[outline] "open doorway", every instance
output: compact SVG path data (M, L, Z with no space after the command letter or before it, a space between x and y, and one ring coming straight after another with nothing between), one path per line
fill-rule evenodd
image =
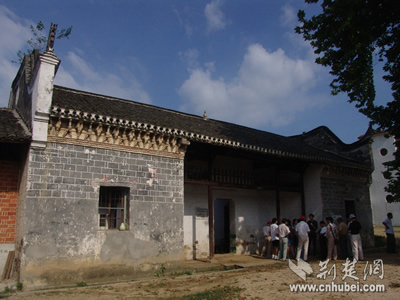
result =
M219 199L214 200L214 226L215 248L215 254L227 253L231 252L230 251L230 219L229 217L230 213L230 209L229 200Z
M344 202L345 204L345 208L346 218L351 214L356 214L355 207L355 201L353 200L346 200Z

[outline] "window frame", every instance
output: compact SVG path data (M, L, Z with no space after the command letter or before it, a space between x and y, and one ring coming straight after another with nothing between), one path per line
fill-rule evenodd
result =
M129 229L129 218L130 196L130 188L122 186L100 186L99 194L98 207L98 226L100 230L125 230ZM124 226L121 226L123 222Z

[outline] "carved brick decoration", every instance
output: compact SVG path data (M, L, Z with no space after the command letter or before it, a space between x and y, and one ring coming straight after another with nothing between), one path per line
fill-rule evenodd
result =
M189 143L186 139L178 136L173 130L142 123L116 119L110 117L72 111L53 107L48 129L48 138L49 142L58 142L72 144L86 145L104 148L131 152L148 153L154 155L183 158L187 147Z

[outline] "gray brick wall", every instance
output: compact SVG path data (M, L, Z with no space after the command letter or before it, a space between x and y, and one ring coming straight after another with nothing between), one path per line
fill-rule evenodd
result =
M321 177L321 190L323 205L323 216L336 216L340 215L346 218L345 201L354 201L355 205L355 212L363 228L362 235L364 239L363 243L367 246L373 246L374 244L372 220L372 212L368 185L363 182L334 178L327 178Z
M151 195L153 201L179 203L183 203L183 160L109 150L100 149L64 144L51 143L44 151L38 151L32 150L30 155L29 182L29 197L42 198L43 191L56 191L62 194L73 191L78 193L73 199L83 198L89 200L98 200L97 187L101 185L107 185L111 183L127 185L131 187L132 201L143 201L145 195ZM152 183L150 184L151 177L150 168L157 169L157 174Z
M45 150L31 150L29 160L27 183L28 187L25 209L23 232L24 244L24 266L34 263L44 268L42 262L63 260L68 264L80 263L79 261L90 259L97 263L119 263L137 265L150 260L155 262L181 259L183 252L183 194L184 190L183 167L184 160L143 154L139 154L74 145L49 143ZM130 211L129 230L122 232L115 230L100 230L98 224L98 210L99 192L101 186L121 186L130 188Z

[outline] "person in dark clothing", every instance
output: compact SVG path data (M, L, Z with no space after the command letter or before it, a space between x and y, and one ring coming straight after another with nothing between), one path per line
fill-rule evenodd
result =
M293 258L295 258L297 253L298 239L297 235L294 229L295 229L296 226L298 222L298 219L293 219L292 225L293 231L292 241L294 256Z
M317 246L316 248L317 240L317 236L318 224L316 220L314 220L314 216L315 215L311 214L309 215L309 219L307 223L308 224L310 229L309 236L309 251L307 252L311 253L311 245L312 247L312 255L315 256L317 255Z
M321 229L319 231L319 236L320 254L320 259L321 261L325 261L327 257L328 250L327 245L327 229L326 224L324 221L320 221L320 225Z
M384 220L382 224L385 226L385 231L387 238L387 252L390 253L396 253L396 247L394 231L392 223L393 214L392 213L388 213L387 215L387 219Z
M348 228L351 235L351 244L352 248L353 260L357 260L356 261L360 260L364 260L364 256L363 253L361 235L360 237L361 223L356 220L356 216L354 214L350 214L350 216L349 217L351 221Z

